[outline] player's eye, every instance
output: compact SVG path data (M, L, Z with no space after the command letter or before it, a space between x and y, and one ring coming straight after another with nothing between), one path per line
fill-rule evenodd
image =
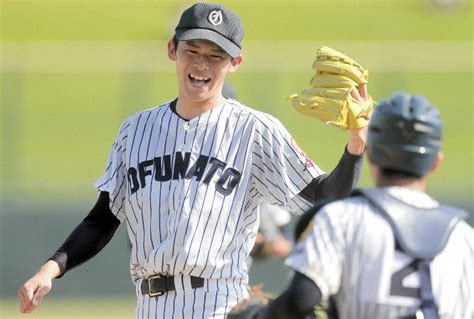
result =
M197 51L193 50L188 50L188 54L189 53L194 55L198 53Z
M211 55L211 58L215 60L223 60L224 58L223 56L219 55Z

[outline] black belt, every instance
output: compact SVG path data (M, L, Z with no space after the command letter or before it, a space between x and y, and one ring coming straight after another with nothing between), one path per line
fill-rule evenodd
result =
M153 276L143 280L141 284L141 290L142 294L147 294L152 297L156 296L160 296L167 292L175 290L174 276L163 276L159 275L157 276ZM190 276L191 287L195 288L204 287L204 278Z

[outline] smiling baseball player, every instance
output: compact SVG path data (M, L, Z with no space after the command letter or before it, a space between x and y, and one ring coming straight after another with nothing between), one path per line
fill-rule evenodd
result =
M246 260L253 245L258 227L258 205L263 200L301 213L315 200L322 198L338 198L349 194L359 177L365 143L366 127L350 130L349 141L337 166L330 174L326 174L301 151L288 132L277 119L222 96L222 88L227 73L236 71L243 60L241 53L243 30L239 17L220 5L197 3L184 11L176 28L174 38L168 42L168 56L176 65L179 97L161 105L130 116L122 124L112 148L105 172L95 185L100 192L99 199L88 215L46 264L19 289L20 310L25 313L32 312L51 288L53 279L91 258L105 246L121 222L126 223L131 244L130 272L136 287L137 299L136 318L224 318L234 305L248 296L247 287L248 278ZM357 94L366 95L365 84L357 87Z

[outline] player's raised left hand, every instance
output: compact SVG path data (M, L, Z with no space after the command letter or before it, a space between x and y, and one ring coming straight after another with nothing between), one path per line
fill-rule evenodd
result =
M359 128L349 128L349 141L347 147L348 151L353 155L361 155L364 151L367 140L368 126L366 126ZM368 99L367 87L367 83L362 83L352 89L350 93L352 98L362 103L367 101Z

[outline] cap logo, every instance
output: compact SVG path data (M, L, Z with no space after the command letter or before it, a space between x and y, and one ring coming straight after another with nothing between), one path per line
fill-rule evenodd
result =
M214 10L209 14L208 19L211 24L215 26L219 25L223 22L222 11L220 10Z

